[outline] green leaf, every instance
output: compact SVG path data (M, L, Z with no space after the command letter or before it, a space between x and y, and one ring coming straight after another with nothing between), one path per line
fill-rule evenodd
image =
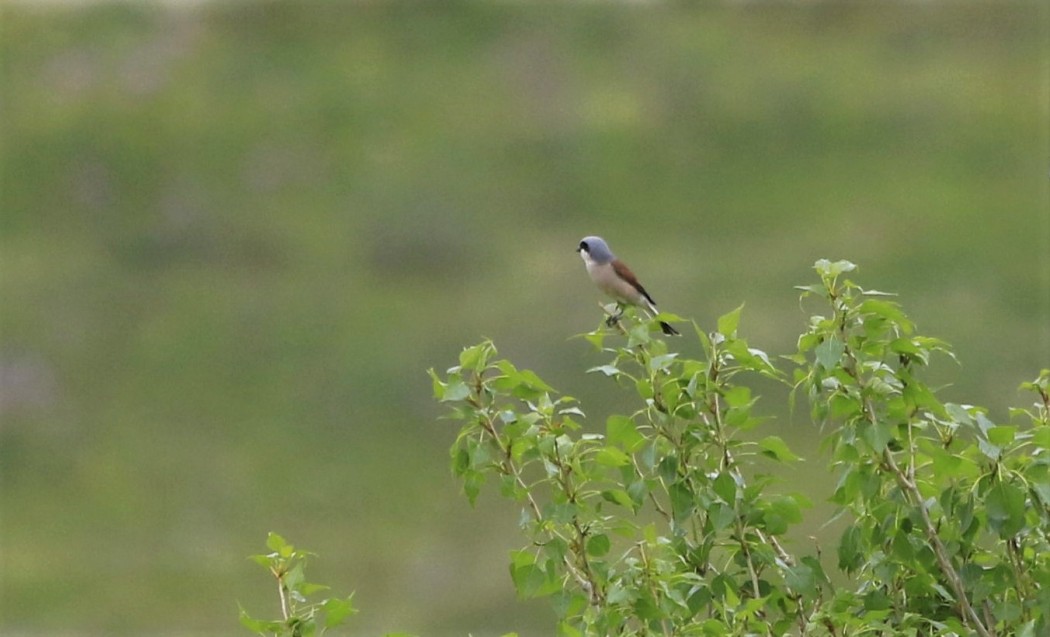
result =
M912 339L906 338L897 338L889 344L890 350L899 354L924 355L927 353L924 349L919 347Z
M526 596L528 591L535 587L535 582L531 580L536 569L536 557L531 551L521 550L511 551L511 561L510 568L512 580L520 596Z
M328 590L330 587L326 585L303 582L299 588L300 592L304 595L312 595L322 591Z
M464 349L459 356L460 368L470 370L477 372L481 372L487 364L488 355L495 353L495 348L491 343L486 341Z
M998 461L1001 456L1001 448L989 442L984 438L978 438L978 446L981 452L987 457L993 461Z
M1037 449L1044 450L1050 449L1050 427L1040 427L1032 432L1032 443Z
M744 306L742 304L735 309L719 317L717 321L717 326L718 332L728 337L733 336L737 330L742 310Z
M470 389L457 374L449 377L449 381L444 387L443 394L440 399L441 402L449 402L460 401L468 397L470 393Z
M718 531L727 527L731 524L736 516L734 508L717 502L708 506L707 510L708 518L714 530Z
M746 349L749 355L750 369L761 372L775 373L778 377L781 373L775 367L770 359L768 354L764 351L756 348L748 348Z
M863 438L876 453L882 453L890 442L894 439L894 433L891 427L881 422L873 424L868 424L862 429L861 433Z
M805 595L811 595L816 592L817 582L816 574L811 566L804 563L786 567L785 582L792 590Z
M622 415L613 415L608 418L606 422L606 439L609 444L618 446L629 452L634 452L641 448L644 444L646 439L642 434L638 432L637 427L632 419Z
M693 494L684 481L677 481L670 484L668 491L672 506L672 513L675 520L679 522L683 521L693 512L695 505Z
M584 335L585 340L591 343L597 351L601 351L604 346L605 333L599 330L600 331L591 332Z
M639 396L645 400L652 399L654 394L652 382L651 384L648 379L640 378L635 383L636 390Z
M263 567L268 568L275 564L276 556L273 554L267 554L265 555L259 554L249 556L249 559Z
M527 369L519 370L507 360L499 360L496 365L503 375L494 381L494 385L503 391L510 392L516 397L531 400L537 398L546 392L552 392L553 388L549 386L533 372Z
M629 589L616 583L612 583L609 588L606 597L607 602L612 605L617 605L629 601L633 592L633 588Z
M481 488L485 481L485 474L471 470L463 476L463 491L472 507L475 505Z
M635 509L635 504L629 494L624 489L610 489L601 492L602 498L612 503L620 505L633 510Z
M273 634L280 634L284 628L283 622L274 620L275 621L259 620L254 618L249 615L245 609L241 608L239 618L241 625L251 631L262 635Z
M767 529L771 534L778 535L786 533L790 524L796 524L802 520L802 516L798 502L794 498L787 496L780 496L770 501L766 510L763 515L763 520Z
M599 372L603 374L608 377L617 376L622 372L616 366L607 364L591 368L587 370L588 373Z
M548 540L542 547L543 554L549 558L557 562L564 560L568 550L568 544L559 537L555 537Z
M845 350L845 346L837 337L833 336L820 343L815 349L815 354L818 364L825 369L834 369L840 364L841 358Z
M664 371L668 369L678 355L677 353L669 353L651 357L648 365L650 372L654 373L660 371Z
M336 598L332 598L325 601L321 606L325 612L325 626L329 628L341 625L347 617L354 615L358 612L352 603L352 595L344 599Z
M432 390L435 398L440 401L444 397L445 384L441 381L440 377L432 367L426 371L432 380Z
M638 323L628 330L628 341L627 348L634 349L641 345L648 345L652 340L649 331L648 323Z
M797 455L791 451L787 444L778 436L767 436L759 441L758 445L761 450L763 455L782 462L792 462L802 459Z
M305 582L304 563L298 560L290 569L285 572L282 580L284 584L290 591L299 592L301 587Z
M728 406L738 408L749 407L756 401L752 396L750 388L742 385L737 385L729 388L725 390L723 395Z
M596 453L595 460L597 463L605 466L616 467L627 465L631 462L630 457L625 452L615 447L607 446L602 448Z
M588 538L586 545L586 551L588 555L599 557L606 555L609 551L611 547L611 543L607 535L599 534Z
M870 590L864 597L864 608L869 611L876 611L887 610L892 607L893 601L882 589Z
M821 341L820 335L816 333L808 333L800 335L797 343L797 347L800 353L805 353L817 346ZM800 356L798 361L795 361L800 365L805 362L805 358Z
M525 369L520 371L523 384L526 384L529 388L539 391L550 392L555 390L547 384L534 372L528 369Z
M813 284L809 285L797 285L793 286L794 289L802 291L808 294L822 294L824 291L824 286L817 284ZM803 297L806 296L804 293Z
M634 505L634 509L636 512L643 502L646 496L649 494L649 490L645 480L639 479L628 485L627 492L631 499Z
M1010 444L1014 441L1016 433L1016 427L1010 426L993 426L986 432L989 442L1000 447Z
M285 557L287 557L292 552L293 547L289 546L283 537L276 533L270 532L267 537L266 546L273 551Z
M989 430L997 426L982 412L978 411L975 415L975 418L979 429L987 438Z
M859 568L865 559L865 553L863 549L863 538L861 530L856 526L849 526L844 531L840 539L837 550L838 562L838 567L848 574L853 572Z
M661 459L657 471L661 479L669 483L676 482L678 478L677 474L678 470L678 458L673 455L668 455Z
M953 403L945 403L944 408L948 415L955 421L962 425L973 426L974 422L973 418L967 410L963 406Z
M558 413L561 415L575 415L585 419L586 415L580 408L575 406L571 406L559 410Z
M900 327L902 332L909 334L912 329L912 323L896 303L873 299L867 299L858 306L858 310L863 314L874 315L891 323Z
M941 444L928 440L919 440L919 448L930 458L935 475L951 476L955 479L975 476L977 465L970 459L947 450Z
M1009 538L1016 534L1024 527L1025 505L1025 492L1009 482L998 482L988 490L985 500L985 508L988 520L989 526L1004 538Z
M722 472L717 476L713 482L712 487L714 491L723 501L731 506L735 504L737 486L736 482L732 476L727 472Z
M452 471L454 476L461 476L471 467L471 456L467 449L462 447L457 449L452 457Z
M562 620L558 624L557 633L559 637L583 637L584 633L567 621Z
M549 522L569 524L579 517L580 509L580 505L572 502L552 502L546 504L543 508L543 517Z
M814 265L814 269L823 276L834 278L843 273L852 271L856 269L856 265L848 261L843 260L832 262L826 259L820 259Z
M740 599L734 587L730 586L725 586L723 589L723 595L724 595L726 604L731 608L738 606L740 603Z

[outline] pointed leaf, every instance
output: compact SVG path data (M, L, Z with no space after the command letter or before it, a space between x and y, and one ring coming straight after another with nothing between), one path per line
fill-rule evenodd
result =
M718 318L717 323L718 332L726 336L733 336L737 330L739 323L741 313L744 306L740 305L735 309L726 314Z
M609 444L618 446L629 452L633 452L639 450L647 439L639 432L633 420L623 415L614 415L609 417L606 423L606 438Z
M782 462L792 462L802 459L797 455L791 451L787 444L778 436L767 436L758 442L758 446L762 451L763 455Z

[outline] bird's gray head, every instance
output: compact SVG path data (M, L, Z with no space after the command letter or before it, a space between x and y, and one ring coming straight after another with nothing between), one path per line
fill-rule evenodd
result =
M615 255L611 251L606 243L601 237L593 236L583 237L576 251L586 258L588 257L595 262L599 264L609 263L615 259Z

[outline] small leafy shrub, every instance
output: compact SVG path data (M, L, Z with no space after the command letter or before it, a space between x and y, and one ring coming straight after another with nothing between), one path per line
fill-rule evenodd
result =
M437 397L463 425L451 450L452 468L472 504L485 483L494 481L501 494L522 504L521 527L528 543L511 554L510 574L520 596L550 598L559 618L559 635L1050 635L1050 398L1050 369L1022 387L1037 396L1031 408L1012 411L1009 423L995 423L983 408L941 402L920 377L934 355L952 355L945 342L920 335L896 303L845 278L852 263L817 262L818 283L800 288L804 298L818 300L826 309L811 318L785 373L738 333L740 308L721 317L713 334L695 330L705 355L695 361L670 350L650 321L595 330L586 337L609 361L592 369L639 399L634 413L607 415L602 433L582 431L583 411L573 398L559 394L535 373L498 358L491 341L466 348L446 374L430 372ZM815 554L790 553L782 540L810 503L805 493L776 494L770 467L787 469L799 459L777 435L753 435L763 421L748 379L775 378L808 398L814 420L824 427L836 484L833 500L849 523L828 566Z
M343 598L333 597L317 600L310 599L323 591L329 590L327 586L309 583L305 579L307 559L312 553L297 550L280 535L269 533L266 544L270 553L251 556L252 560L268 570L276 581L278 592L281 615L279 619L263 620L252 617L244 608L240 609L240 621L243 626L260 635L272 635L280 637L310 637L314 635L323 635L327 629L339 626L350 616L358 612L352 603L353 594Z

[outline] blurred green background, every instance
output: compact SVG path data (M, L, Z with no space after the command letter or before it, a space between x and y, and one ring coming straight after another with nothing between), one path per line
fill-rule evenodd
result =
M39 635L248 634L236 624L238 601L258 616L278 613L269 577L248 560L272 529L318 554L312 578L356 594L363 613L348 624L359 635L399 629L428 635L551 634L551 613L543 602L517 603L506 571L507 551L520 545L515 508L488 496L471 511L448 472L447 451L456 430L432 401L425 369L449 367L462 347L491 336L504 354L580 400L596 432L610 410L632 406L607 380L581 372L604 361L574 336L599 324L598 297L573 250L583 234L601 234L639 274L664 308L711 328L716 316L746 302L742 332L773 355L790 352L806 316L791 285L812 281L811 263L821 257L855 260L863 286L894 291L922 331L953 342L962 365L939 360L932 371L948 400L988 405L997 419L1023 400L1015 388L1050 363L1050 198L1048 194L1050 9L1033 2L727 3L692 9L676 2L472 2L418 3L262 2L56 6L22 2L0 6L2 189L0 193L0 456L2 583L0 633ZM783 389L767 388L765 405L777 430L808 456L798 486L829 483L806 413L780 413ZM825 519L821 508L796 536L800 553ZM676 343L695 354L695 339Z

